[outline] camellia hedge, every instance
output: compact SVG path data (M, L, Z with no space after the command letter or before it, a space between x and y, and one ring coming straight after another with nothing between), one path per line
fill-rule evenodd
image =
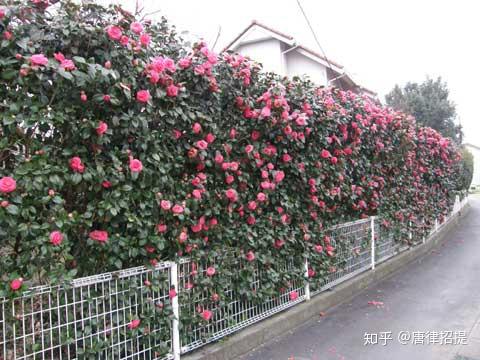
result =
M120 8L105 8L92 4L76 5L68 0L49 7L47 0L11 1L0 8L1 45L0 50L0 241L1 295L15 294L33 284L52 283L80 276L188 256L201 263L220 256L224 249L232 248L253 265L268 269L265 276L270 285L250 294L248 268L235 285L246 297L270 296L290 282L303 276L302 266L295 272L274 268L282 259L310 257L312 277L322 278L337 251L324 231L331 225L372 215L382 215L384 228L411 228L417 236L423 234L434 218L448 213L460 188L460 156L454 144L431 129L417 126L414 119L347 91L319 87L309 81L262 73L259 65L238 54L215 54L203 43L187 46L164 20L157 23L141 21ZM231 285L231 270L226 277L219 264L191 284L216 294L212 301L221 301L221 289Z

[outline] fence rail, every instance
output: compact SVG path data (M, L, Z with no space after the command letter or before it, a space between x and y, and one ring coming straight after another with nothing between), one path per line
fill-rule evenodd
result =
M396 242L393 232L380 229L381 218L375 217L337 225L329 229L328 235L336 253L328 275L319 281L308 279L309 259L289 259L277 266L290 270L300 270L305 272L305 280L292 282L289 288L280 294L260 303L245 299L231 287L224 290L225 305L216 309L214 304L208 309L214 316L206 323L180 324L182 317L197 314L199 307L209 295L191 287L192 275L205 272L208 264L199 265L187 259L160 263L152 269L141 267L86 277L72 281L69 286L43 286L32 288L20 297L12 299L0 299L0 360L113 358L118 359L179 359L181 355L232 333L304 301L317 294L376 266L408 248L409 244L403 245ZM461 200L457 197L451 213L433 224L429 236L442 228L468 203L466 196ZM244 258L232 253L229 261L230 271L240 271L246 264ZM262 285L262 268L256 267L253 272L252 289L260 289ZM142 327L134 326L142 313ZM407 238L413 239L410 231ZM296 298L291 297L292 292L296 294Z

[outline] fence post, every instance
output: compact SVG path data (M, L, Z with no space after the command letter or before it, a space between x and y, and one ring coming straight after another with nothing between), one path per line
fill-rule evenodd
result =
M438 228L439 226L437 218L435 218L435 232L438 232Z
M374 270L375 268L375 216L371 216L371 269Z
M411 223L410 220L408 223L409 229L408 237L409 239L410 244L413 237L411 229Z
M178 265L176 262L172 262L171 271L170 276L171 274L171 285L177 292L177 296L174 296L172 300L172 308L174 317L172 323L172 344L173 356L174 360L180 360L180 345L179 322L179 312L178 293L179 289L178 284Z
M310 287L308 269L308 259L305 257L304 267L306 279L305 284L305 298L307 301L310 300L311 297L310 292Z

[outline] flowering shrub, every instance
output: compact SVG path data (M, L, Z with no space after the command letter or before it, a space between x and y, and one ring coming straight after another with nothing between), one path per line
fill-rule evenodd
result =
M336 255L334 244L325 231L331 225L380 213L386 229L407 222L416 235L422 235L434 218L448 212L461 185L458 178L459 154L453 143L432 129L417 126L414 119L349 92L331 88L320 88L308 81L261 73L259 65L238 54L214 54L203 42L188 48L164 20L157 23L139 20L117 6L107 9L91 4L77 5L68 1L56 5L52 12L44 1L21 2L14 0L0 8L0 25L4 35L0 46L1 94L0 153L0 230L2 294L15 294L27 285L62 281L69 278L188 256L205 271L192 271L190 287L210 295L192 322L210 321L212 304L222 305L222 289L229 285L251 300L277 295L293 281L303 278L302 262L305 255L310 259L309 276L319 279L331 270L329 264ZM244 264L241 270L222 265L221 257L226 247L235 249ZM265 269L265 283L253 292L249 286L255 267ZM298 270L286 271L276 265L288 257L299 263ZM140 327L141 319L133 319L130 328ZM401 233L398 241L409 241Z

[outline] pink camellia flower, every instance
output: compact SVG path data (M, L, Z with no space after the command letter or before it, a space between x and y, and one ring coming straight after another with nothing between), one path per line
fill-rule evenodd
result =
M6 40L10 40L13 36L13 34L12 33L8 31L4 31L3 36L4 39Z
M147 103L150 99L150 94L149 90L141 90L137 92L136 96L136 100L139 102L143 103Z
M329 246L326 246L327 255L331 257L334 256L334 249L331 245L327 245Z
M222 155L218 153L215 156L215 162L218 164L222 164L224 160L224 159L223 155Z
M257 200L261 202L262 202L266 200L266 195L262 192L261 192L257 194Z
M170 300L173 300L173 297L174 299L177 295L176 290L173 288L169 290L169 296Z
M13 291L17 291L18 290L22 287L23 283L23 278L19 278L11 281L10 286L10 287Z
M61 244L63 240L63 234L59 231L54 231L52 232L51 232L49 237L50 239L50 243L55 246L57 246Z
M8 177L8 176L0 179L0 192L6 194L15 191L16 187L16 182L12 177Z
M192 191L192 196L196 199L198 200L201 199L202 195L200 194L202 194L200 190L198 189L196 189Z
M106 243L108 240L108 233L107 231L97 230L93 230L95 231L91 231L89 235L90 239L102 243Z
M167 225L163 224L158 224L156 228L159 233L163 233L167 231Z
M139 22L132 22L130 25L130 30L135 33L138 34L142 33L143 31L143 25Z
M203 150L207 149L208 145L208 144L209 143L204 140L200 140L196 142L196 147L201 150Z
M216 273L216 269L213 267L208 267L206 270L206 275L211 277L212 276Z
M179 243L182 244L187 240L188 236L188 234L184 231L182 231L179 236Z
M150 44L151 38L150 34L144 33L142 34L141 34L139 39L142 46L146 47Z
M289 297L291 301L296 301L294 300L298 299L298 293L296 291L292 291L291 293L290 291Z
M128 328L131 330L135 329L139 326L141 322L140 319L136 319L132 320L128 325Z
M201 126L197 121L192 127L193 132L196 134L200 133L202 131L202 127Z
M215 141L215 137L212 133L208 133L205 138L206 141L208 141L206 142L210 144L214 142Z
M248 154L252 152L254 148L253 145L250 144L245 147L245 152Z
M83 173L85 169L85 167L80 157L74 156L76 157L71 158L69 163L70 167L74 172Z
M176 129L173 130L173 135L176 140L177 140L182 136L182 132Z
M314 249L317 253L321 253L323 251L323 247L320 245L316 245L315 244Z
M331 157L330 160L332 164L337 164L338 162L338 158L336 157Z
M191 58L187 57L186 57L179 60L178 64L180 68L185 69L189 67L190 67L191 63Z
M197 233L201 231L203 227L203 224L202 223L198 223L194 225L193 225L190 227L192 232Z
M285 241L281 239L276 239L274 243L274 247L277 249L280 249L285 243Z
M315 276L316 274L316 273L313 269L309 268L308 271L308 277L311 278Z
M205 321L209 321L212 318L213 314L210 310L203 310L201 314L201 316Z
M282 161L286 163L291 161L292 159L292 157L287 153L285 154L283 154L282 157Z
M172 84L168 86L166 90L167 96L172 97L176 97L178 95L178 91L179 89L176 85Z
M102 183L102 187L106 189L110 188L112 185L112 183L110 181L106 180L105 179Z
M140 160L131 158L129 162L129 166L130 170L134 173L138 173L142 171L143 167L143 165L141 161Z
M122 31L120 27L111 25L107 29L107 33L109 37L111 40L115 40L117 41L121 39L122 35Z
M65 60L65 56L60 52L56 53L54 53L54 57L57 61L61 63L61 62Z
M232 202L236 202L238 199L238 195L236 190L231 188L227 190L226 190L225 194L228 199Z
M6 14L6 12L4 8L0 8L0 20L4 18Z
M321 157L325 159L331 157L331 155L329 151L325 149L324 148L321 152Z
M109 94L105 94L104 96L103 94L103 101L107 103L110 103L111 99L111 96Z
M268 106L264 106L266 107L262 108L260 115L265 118L265 117L269 117L271 114L271 110Z
M70 59L66 59L61 62L60 67L66 71L72 71L76 69L75 63L71 60Z
M179 214L183 213L184 209L181 205L180 205L177 204L172 207L172 212L176 214Z
M6 200L4 200L0 202L0 207L5 208L9 206L11 204Z
M121 45L126 46L129 44L130 40L128 36L122 35L120 39L120 41Z
M248 251L245 256L246 260L250 262L253 262L251 261L255 260L255 255L253 251Z
M216 302L220 300L220 296L216 293L214 293L213 295L212 293L211 300L214 302Z
M108 125L105 123L106 122L100 121L96 129L96 132L98 136L102 136L108 129Z
M305 116L298 116L295 121L298 126L306 126L307 124Z
M42 54L35 54L30 57L30 63L35 66L44 66L48 64L48 58L46 57Z
M280 170L275 173L275 175L274 179L276 183L277 183L281 182L284 178L285 177L285 173L284 172Z
M170 201L166 200L161 200L160 205L162 209L166 211L170 210L171 206L172 206Z

